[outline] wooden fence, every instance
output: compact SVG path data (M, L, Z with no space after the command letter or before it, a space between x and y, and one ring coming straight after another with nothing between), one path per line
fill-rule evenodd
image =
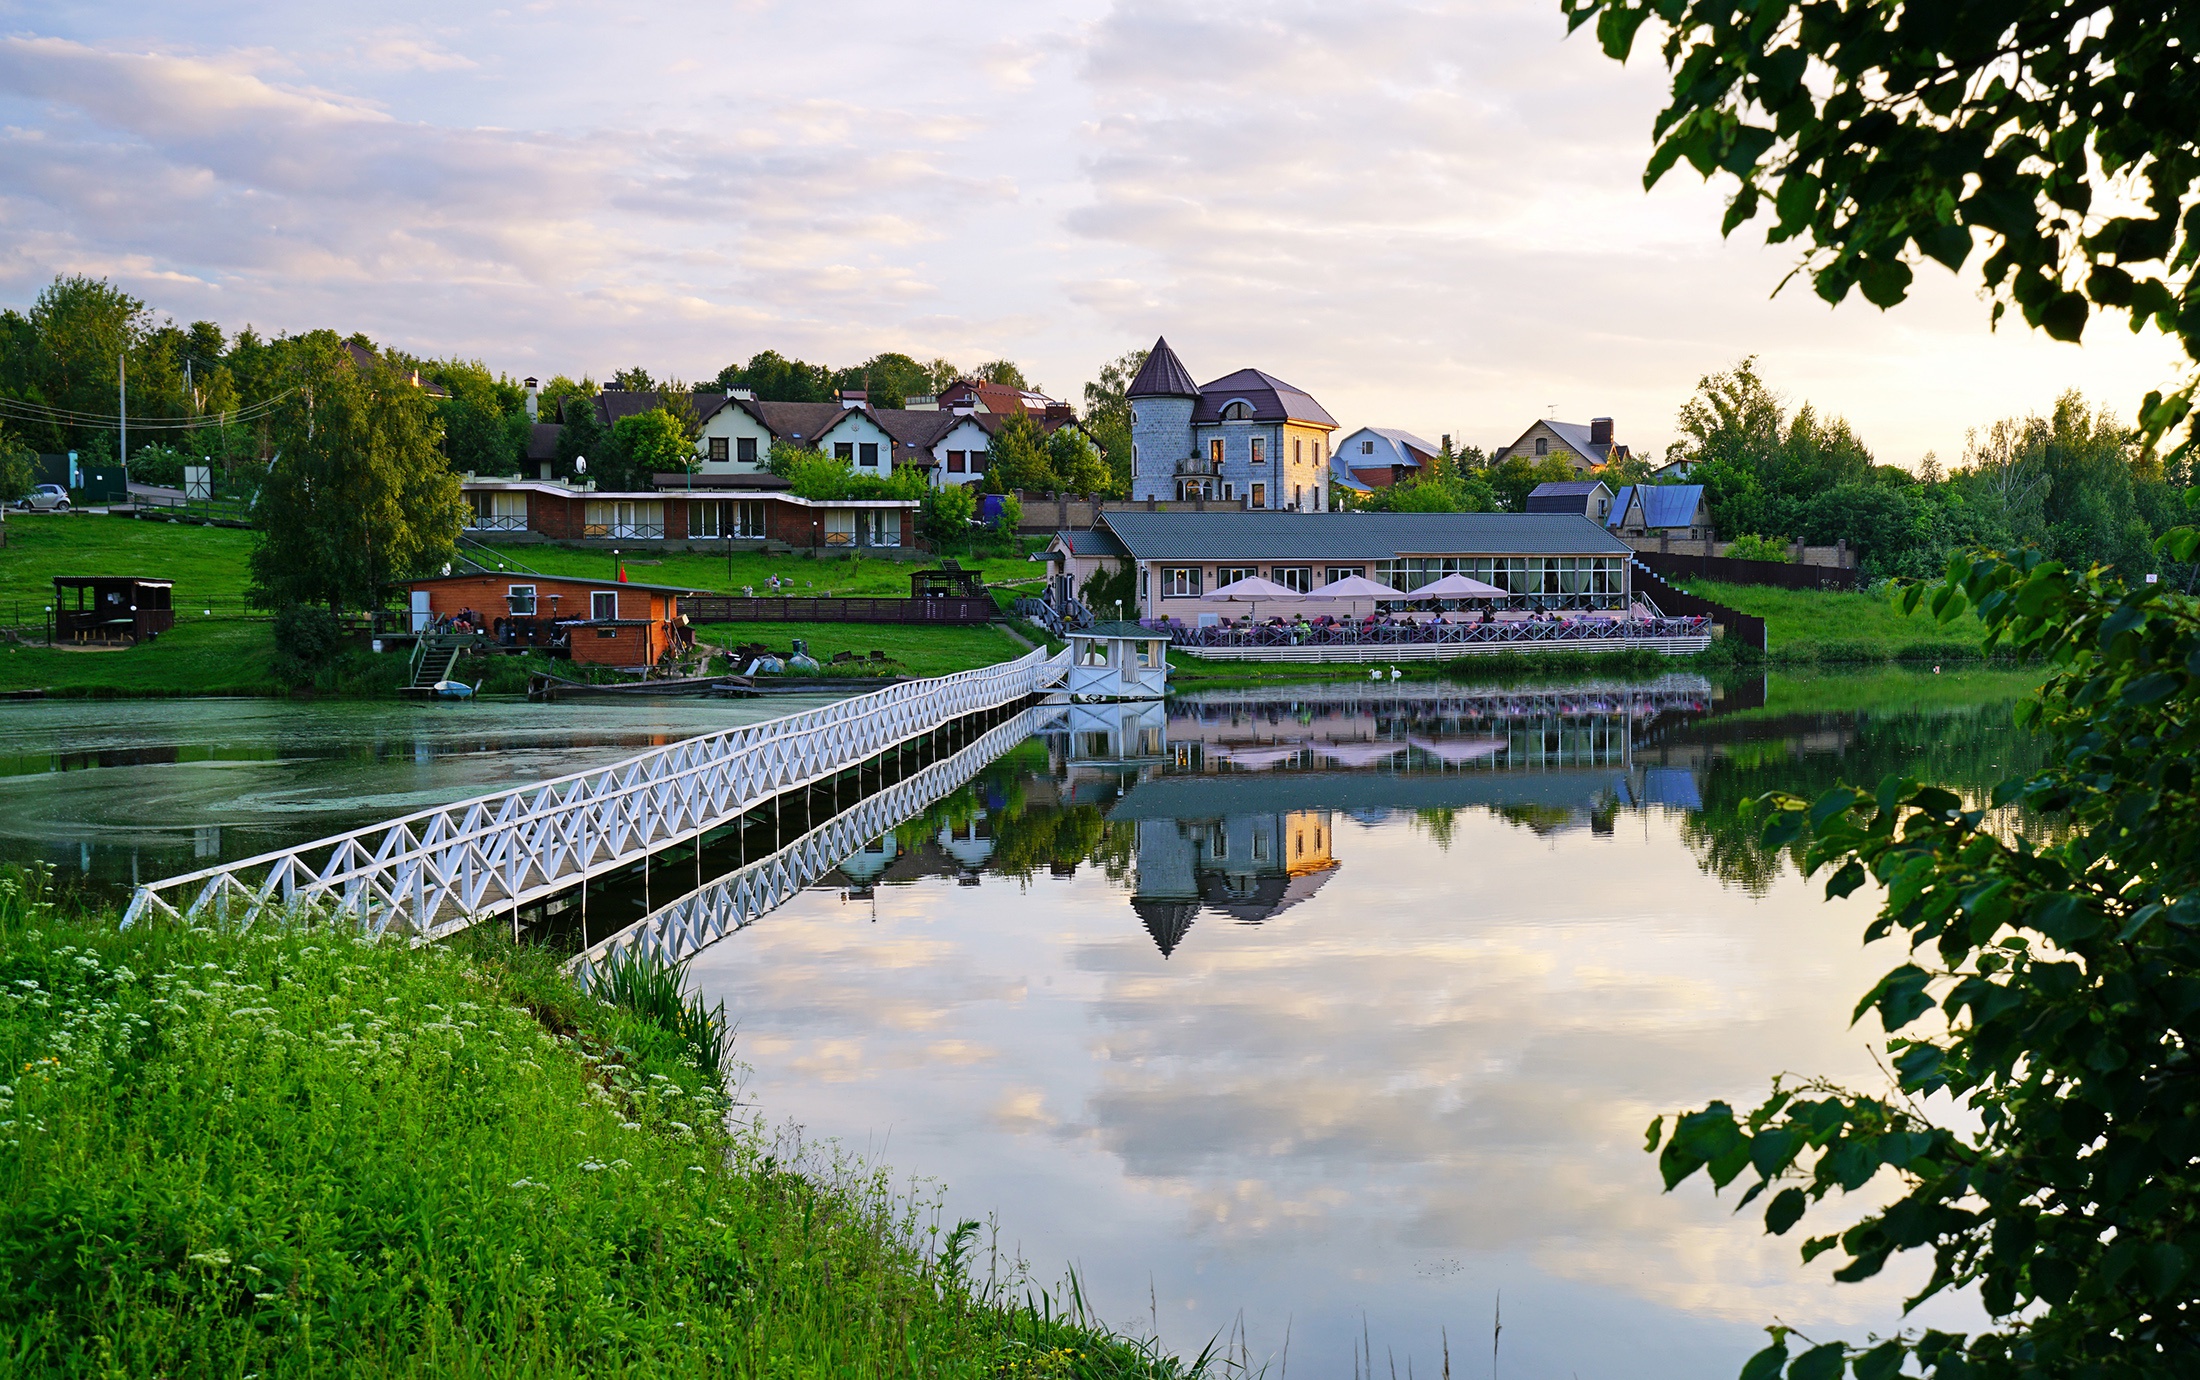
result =
M749 597L702 595L680 600L680 610L693 623L766 622L799 622L969 625L986 623L1001 616L992 598L948 597L918 598Z
M1639 551L1634 560L1668 579L1700 578L1725 583L1764 585L1795 589L1863 590L1870 581L1861 570L1672 552Z

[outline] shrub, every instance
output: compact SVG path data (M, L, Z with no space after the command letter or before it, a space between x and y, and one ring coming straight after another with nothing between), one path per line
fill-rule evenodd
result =
M1791 563L1790 545L1785 538L1766 537L1746 533L1735 538L1729 545L1725 555L1731 559Z
M294 688L310 683L317 673L334 661L343 649L344 637L342 627L333 613L322 606L294 603L281 607L274 620L273 635L278 654L274 669L278 678Z

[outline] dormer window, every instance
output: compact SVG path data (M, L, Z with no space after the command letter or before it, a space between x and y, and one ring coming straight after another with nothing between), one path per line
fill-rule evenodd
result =
M1222 411L1222 418L1226 421L1245 421L1252 419L1252 410L1249 404L1242 401L1236 401L1225 406Z

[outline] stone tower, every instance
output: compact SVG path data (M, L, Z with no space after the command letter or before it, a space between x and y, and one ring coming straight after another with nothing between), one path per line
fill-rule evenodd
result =
M1125 395L1132 405L1135 458L1131 495L1134 500L1174 499L1180 463L1194 459L1193 415L1200 399L1199 388L1164 338L1159 338Z

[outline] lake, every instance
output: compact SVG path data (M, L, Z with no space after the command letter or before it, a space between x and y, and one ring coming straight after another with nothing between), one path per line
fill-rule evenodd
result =
M887 1166L958 1218L990 1222L988 1240L1051 1289L1071 1270L1104 1319L1189 1355L1219 1335L1276 1374L1441 1373L1446 1347L1460 1376L1731 1376L1775 1318L1814 1333L1892 1328L1910 1271L1843 1287L1697 1182L1664 1196L1642 1138L1651 1117L1719 1098L1752 1102L1783 1069L1881 1085L1850 1005L1898 957L1859 946L1870 895L1835 904L1754 843L1737 810L1752 795L1911 772L1977 792L2034 760L2009 718L2016 678L1977 676L1717 685L1695 678L1502 690L1410 682L1206 692L1143 708L1099 710L1010 750L959 791L850 857L821 884L695 959L693 981L736 1018L745 1103L776 1135ZM0 722L0 849L73 868L101 887L205 864L467 794L575 769L755 710L754 705L342 707L171 704L33 706ZM1961 1299L1926 1320L1971 1320Z

